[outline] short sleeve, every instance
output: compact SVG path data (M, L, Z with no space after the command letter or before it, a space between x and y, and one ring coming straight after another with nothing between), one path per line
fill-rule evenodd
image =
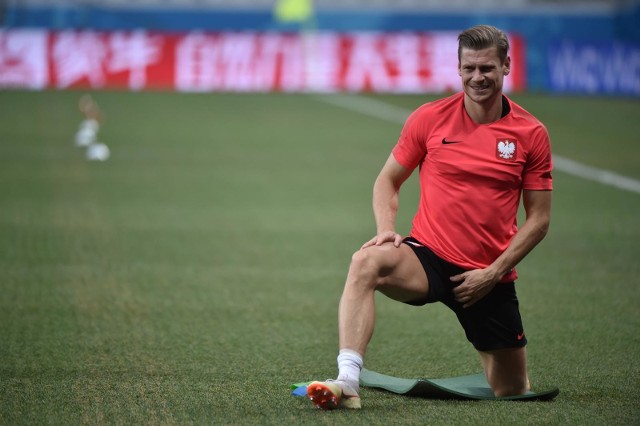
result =
M400 165L410 170L415 169L422 161L427 154L424 128L425 124L423 109L421 108L412 113L408 118L404 125L397 143L391 152Z
M523 189L528 190L552 190L552 168L553 168L549 134L542 124L536 133L535 133L526 163L523 179Z

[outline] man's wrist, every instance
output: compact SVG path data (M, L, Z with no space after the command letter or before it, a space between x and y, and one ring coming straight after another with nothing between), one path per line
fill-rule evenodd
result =
M493 266L495 265L490 265L490 266L486 268L486 270L489 274L491 278L491 280L495 283L499 282L502 277L507 273L509 272L508 268L506 271L502 272L500 268Z
M380 228L379 230L378 228L377 234L379 235L387 233L396 234L396 233L395 229L384 228Z

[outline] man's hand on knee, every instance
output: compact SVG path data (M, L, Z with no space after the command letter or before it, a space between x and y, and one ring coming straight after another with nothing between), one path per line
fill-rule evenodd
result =
M404 237L399 234L392 231L387 231L378 234L370 240L365 243L360 249L363 249L374 246L379 246L383 244L388 242L392 242L395 247L399 247Z

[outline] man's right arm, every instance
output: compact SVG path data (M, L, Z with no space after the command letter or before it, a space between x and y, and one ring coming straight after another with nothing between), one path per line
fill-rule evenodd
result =
M395 232L395 224L399 203L399 192L402 185L411 174L412 170L407 169L398 163L393 154L391 154L378 176L375 182L373 192L373 208L377 231L377 235L362 246L364 248L376 245L381 245L386 242L393 242L396 247L401 244L403 237Z

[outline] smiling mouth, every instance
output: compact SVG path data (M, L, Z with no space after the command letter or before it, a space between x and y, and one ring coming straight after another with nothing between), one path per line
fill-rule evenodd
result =
M489 86L471 86L471 90L478 95L483 95L487 94L490 90Z

